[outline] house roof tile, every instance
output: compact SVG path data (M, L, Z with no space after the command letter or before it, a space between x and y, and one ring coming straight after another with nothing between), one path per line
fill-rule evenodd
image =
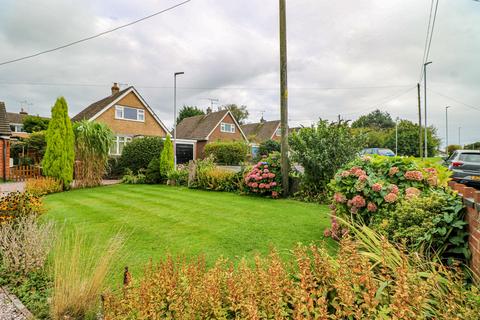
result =
M0 135L5 136L11 136L11 132L9 124L7 119L7 115L6 108L4 102L0 102Z
M72 118L72 121L77 121L86 120L90 119L103 109L106 107L116 99L132 88L131 85L130 87L123 89L116 93L109 96L98 101L93 103L84 109L79 113Z
M209 134L213 131L218 124L225 116L228 112L228 110L220 110L222 111L212 112L205 115L200 115L186 118L181 121L177 126L176 130L176 134L177 138L181 139L204 140L208 139Z
M280 120L275 120L273 121L268 121L256 123L246 124L241 126L242 130L250 141L254 142L259 143L263 142L272 138L280 124Z

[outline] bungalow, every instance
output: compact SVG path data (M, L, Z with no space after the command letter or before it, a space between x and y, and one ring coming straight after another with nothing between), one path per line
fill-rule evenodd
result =
M10 127L7 120L7 114L4 102L0 102L0 176L5 182L9 178L10 156L10 142L11 132Z
M259 123L253 123L240 126L250 142L252 152L252 156L255 156L258 152L259 144L268 140L274 140L280 142L281 138L280 120L268 121L264 121L263 116Z
M84 120L95 121L107 124L111 128L115 135L115 141L110 151L111 156L120 156L125 145L132 141L133 137L144 136L155 136L164 137L169 134L168 130L152 109L133 86L120 90L119 85L115 82L111 89L111 95L91 104L71 119L74 121L79 121Z
M221 110L213 113L209 107L206 114L190 117L184 119L176 126L176 137L181 140L177 142L177 163L184 163L189 161L187 160L202 158L204 157L204 149L206 144L217 141L243 141L248 143L248 139L242 130L240 126L231 113L227 110ZM190 150L190 157L181 157L179 153L181 149ZM187 141L194 141L193 144L182 143L182 140Z
M29 136L29 133L25 132L23 125L24 120L29 114L22 108L20 112L18 113L12 112L8 112L6 113L8 122L12 133L12 138L25 138ZM44 117L40 117L43 119L48 119L50 118Z

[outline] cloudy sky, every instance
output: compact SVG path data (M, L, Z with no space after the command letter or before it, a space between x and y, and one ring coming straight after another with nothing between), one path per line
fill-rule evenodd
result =
M146 21L93 40L52 53L0 67L0 101L5 101L8 111L18 111L22 106L34 114L47 115L57 96L66 96L72 116L91 103L108 95L113 82L135 86L166 124L171 126L173 115L173 73L178 70L186 73L178 79L178 104L196 105L205 109L210 103L209 98L219 99L219 104L235 103L249 106L250 122L257 121L263 112L265 119L279 119L279 103L278 0L193 0L185 5ZM344 119L353 119L377 108L388 111L394 117L417 120L416 84L419 80L431 0L287 0L289 92L290 126L309 125L320 117L333 120L340 114ZM433 62L428 68L428 122L436 126L441 137L445 137L445 106L449 105L450 143L458 142L458 128L461 127L461 143L467 143L480 140L480 3L472 0L440 0L430 57ZM176 4L182 0L144 0L140 1L0 0L0 62L48 49L110 29Z

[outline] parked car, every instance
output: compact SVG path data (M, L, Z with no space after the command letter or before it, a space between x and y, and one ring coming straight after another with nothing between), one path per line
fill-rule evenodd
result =
M396 155L395 154L392 150L385 148L365 148L367 149L363 149L360 153L360 155L375 155L388 156L392 157Z
M444 164L453 172L452 177L453 180L463 183L478 186L480 186L480 150L456 150L449 157L445 159Z

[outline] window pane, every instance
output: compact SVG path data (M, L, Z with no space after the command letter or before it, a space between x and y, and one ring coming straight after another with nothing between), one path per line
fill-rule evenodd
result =
M126 108L125 106L124 111L124 118L126 119L133 120L137 120L137 109L131 108Z
M144 121L144 110L138 110L138 120L140 121Z
M116 110L116 118L121 118L119 119L123 118L123 109L122 107L118 107L117 105Z

